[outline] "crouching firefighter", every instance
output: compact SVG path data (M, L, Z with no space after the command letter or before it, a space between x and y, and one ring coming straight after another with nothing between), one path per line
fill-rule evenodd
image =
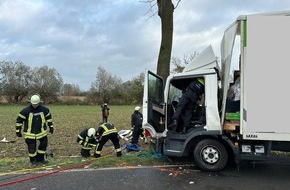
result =
M101 151L106 142L110 139L113 144L117 155L117 157L121 157L122 155L117 129L115 128L113 124L109 123L104 123L100 125L98 129L98 144L97 144L94 156L95 157L97 158L101 156Z
M31 96L30 101L30 105L21 110L16 119L16 134L18 137L22 137L21 129L23 125L23 131L26 144L27 144L30 161L32 166L36 166L37 162L48 163L48 161L45 157L45 155L48 143L47 132L49 131L52 135L54 131L52 119L52 116L49 109L41 104L40 95L36 94ZM37 141L39 141L39 145L37 149Z
M86 128L79 134L77 138L77 142L81 145L81 156L85 158L90 157L90 150L94 147L96 147L97 141L96 136L96 132L95 128Z

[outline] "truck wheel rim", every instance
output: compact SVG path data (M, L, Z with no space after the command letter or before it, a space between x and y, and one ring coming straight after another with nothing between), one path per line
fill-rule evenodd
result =
M207 163L212 164L216 163L219 159L219 155L218 150L213 147L208 147L204 148L202 152L202 156L203 160Z

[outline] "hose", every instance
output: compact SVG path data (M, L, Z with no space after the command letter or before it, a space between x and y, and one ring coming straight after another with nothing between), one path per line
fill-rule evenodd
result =
M112 155L108 154L99 158L92 158L92 160L87 161L81 164L80 164L73 166L60 169L55 170L53 171L38 175L30 177L20 179L0 184L0 188L1 187L13 184L22 182L39 178L43 177L57 173L73 169L81 168L92 163L95 160L105 158ZM29 171L38 169L40 168L36 168L34 169L28 169L20 170L13 172L8 173L0 174L0 176L11 174L19 173L21 171ZM41 169L53 166L56 166L54 165L49 165L51 166L43 167ZM66 163L62 163L62 164L66 164L69 162L64 162Z
M93 161L86 161L88 162L78 165L74 166L61 169L60 169L46 173L30 177L24 178L17 180L12 181L0 184L0 188L1 187L13 184L22 182L30 180L39 178L47 176L53 174L64 171L78 168L83 167Z
M156 153L155 149L152 147L152 152L148 154L142 153L141 153L136 156L141 157L151 157L152 156L156 158L166 158L166 156L161 153Z
M38 175L30 177L20 179L4 183L0 184L0 188L1 187L9 185L26 181L31 180L38 178L44 177L50 175L68 170L74 169L81 168L92 163L93 161L111 156L114 150L101 157L97 158L92 158L92 159L85 162L84 163L73 166L60 169L55 170L53 171ZM38 169L43 169L48 167L57 166L55 165L50 165L50 166L38 168L28 169L20 170L8 173L6 173L0 174L0 177L6 175L19 173L25 171L32 171ZM63 163L57 165L62 165L70 163L71 162L65 162ZM123 151L125 148L124 146L121 150Z

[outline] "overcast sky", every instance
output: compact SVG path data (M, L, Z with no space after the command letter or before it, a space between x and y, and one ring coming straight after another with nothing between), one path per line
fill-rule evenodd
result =
M157 7L148 13L150 5L139 0L0 0L0 61L21 61L32 68L46 66L56 69L63 78L64 82L79 85L81 90L86 91L96 79L97 67L102 67L111 74L121 78L123 82L133 79L146 69L156 71L157 61L161 38L160 19L157 15L151 16L157 11ZM174 12L174 30L172 56L181 58L185 55L191 54L195 51L200 52L209 45L212 45L216 56L220 57L219 45L224 31L239 15L246 14L290 10L290 1L284 0L182 0Z

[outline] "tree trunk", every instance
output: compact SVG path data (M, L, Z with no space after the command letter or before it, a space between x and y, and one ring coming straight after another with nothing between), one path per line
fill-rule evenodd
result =
M170 64L172 47L173 31L173 16L174 6L172 2L172 0L157 0L158 10L158 14L161 19L161 30L162 34L161 39L161 44L158 58L157 67L157 74L163 78L165 81L168 76L170 72Z

